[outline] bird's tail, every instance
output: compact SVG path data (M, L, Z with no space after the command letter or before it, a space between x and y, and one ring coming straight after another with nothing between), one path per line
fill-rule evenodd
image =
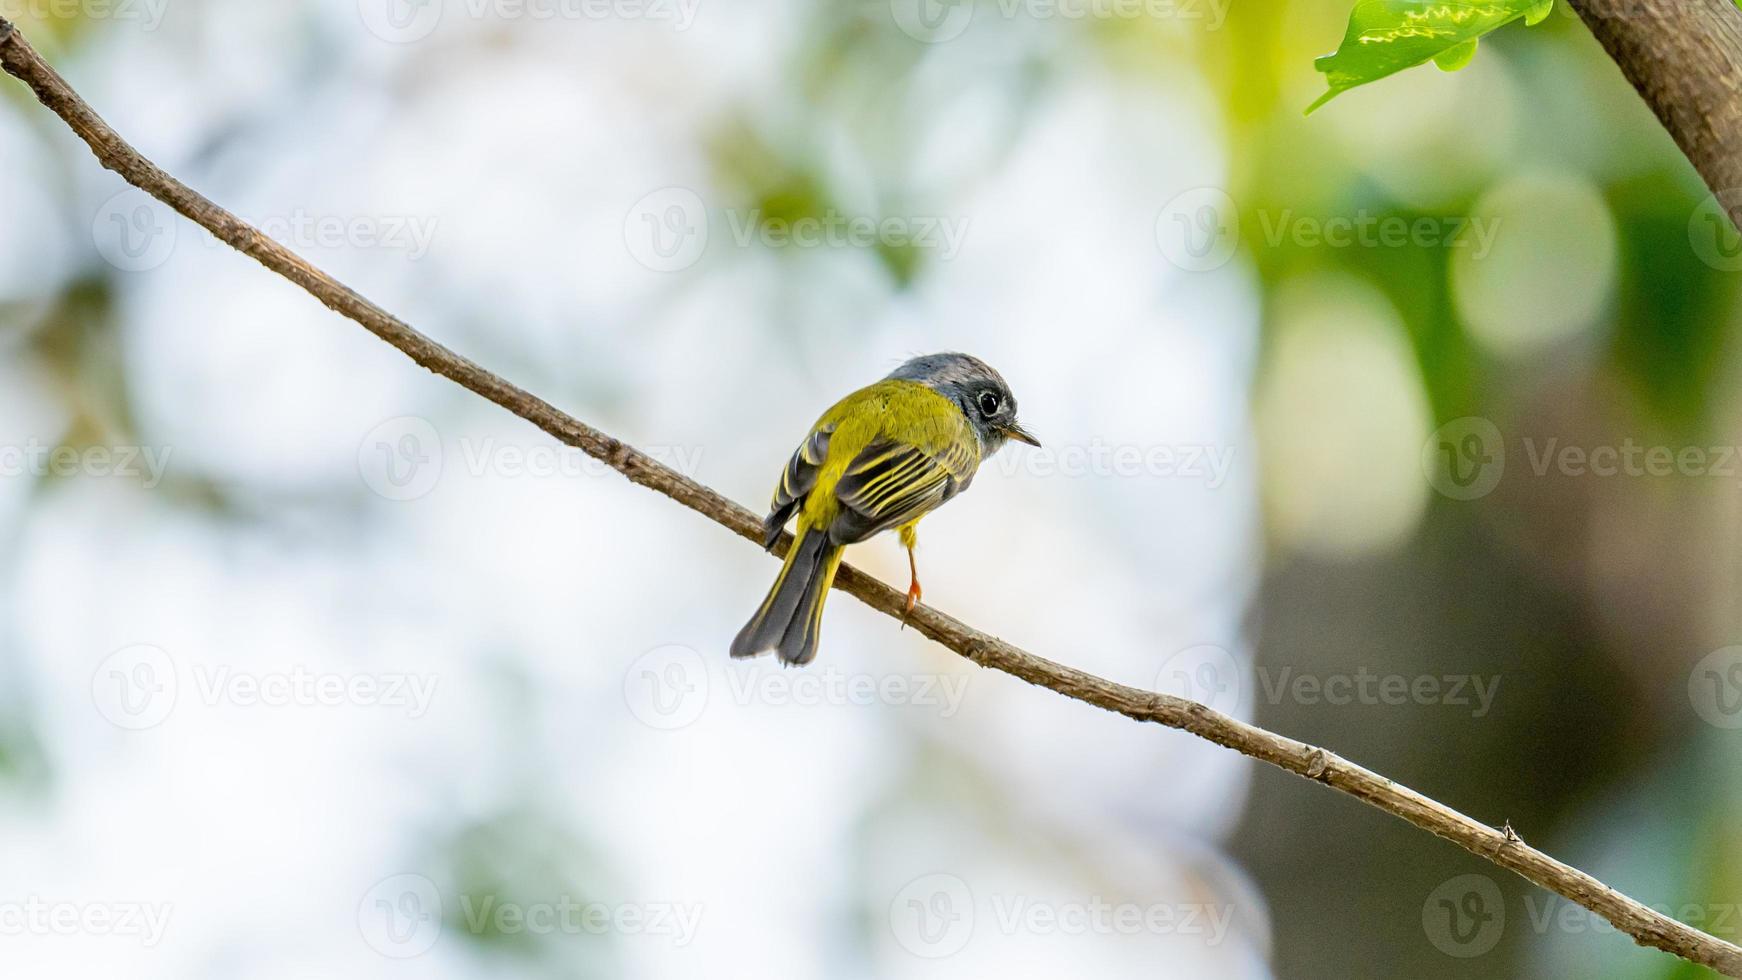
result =
M733 658L751 657L775 649L784 664L802 665L813 659L817 649L823 606L841 560L843 547L832 543L826 530L806 529L801 522L797 537L788 551L783 567L758 610L733 641L729 652Z

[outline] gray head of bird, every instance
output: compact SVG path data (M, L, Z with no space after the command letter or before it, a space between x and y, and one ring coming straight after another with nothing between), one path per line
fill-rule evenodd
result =
M1019 424L1017 417L1017 402L1003 378L997 371L977 358L960 352L945 352L914 357L889 374L890 379L911 381L927 385L954 402L968 419L980 441L983 455L992 455L1010 438L1037 447L1040 442Z

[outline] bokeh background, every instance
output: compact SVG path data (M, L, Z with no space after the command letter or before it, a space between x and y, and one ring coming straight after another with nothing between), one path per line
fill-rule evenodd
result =
M920 537L927 600L1032 650L1120 681L1190 695L1388 774L1732 941L1742 938L1742 630L1738 621L1737 239L1666 136L1570 11L1498 33L1462 73L1416 69L1301 113L1323 88L1310 63L1341 40L1349 3L1200 0L791 3L783 0L0 0L0 9L145 154L441 341L753 507L813 418L837 397L920 351L967 349L1003 370L1045 449L1009 448ZM1175 732L1141 727L969 665L838 594L827 611L822 657L804 672L725 660L725 646L775 573L773 559L439 379L123 184L9 79L0 108L0 972L12 977L1547 977L1680 978L1706 974L1633 944L1581 910L1361 804ZM907 570L894 540L872 541L849 558L898 584Z

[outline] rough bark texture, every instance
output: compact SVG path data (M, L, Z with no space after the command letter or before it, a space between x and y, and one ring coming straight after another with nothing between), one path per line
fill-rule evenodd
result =
M1742 977L1742 949L1663 915L1525 843L1509 826L1497 830L1321 748L1275 734L1178 697L1120 685L1024 651L926 606L919 606L908 620L919 632L982 667L990 667L1071 698L1142 721L1176 728L1343 792L1447 840L1597 914L1642 945L1654 947L1736 977ZM478 394L615 469L631 481L665 495L758 545L762 536L759 516L659 463L625 443L578 420L428 338L151 163L117 135L37 54L11 24L0 18L0 66L23 82L85 141L103 165L273 271L291 280L334 311L355 321L422 366ZM893 618L902 619L906 595L844 564L834 586ZM1698 136L1700 147L1730 145L1714 136ZM786 535L778 546L782 553L792 540Z
M1733 0L1567 0L1649 106L1738 226L1742 201L1742 12Z

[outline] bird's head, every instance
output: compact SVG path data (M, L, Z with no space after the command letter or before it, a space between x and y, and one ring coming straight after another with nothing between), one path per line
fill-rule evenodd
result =
M983 361L963 353L947 352L920 356L909 360L889 375L891 379L912 381L927 385L947 397L959 407L971 424L981 443L983 454L989 456L1011 439L1039 447L1039 441L1020 425L1017 419L1017 402L1001 375Z

